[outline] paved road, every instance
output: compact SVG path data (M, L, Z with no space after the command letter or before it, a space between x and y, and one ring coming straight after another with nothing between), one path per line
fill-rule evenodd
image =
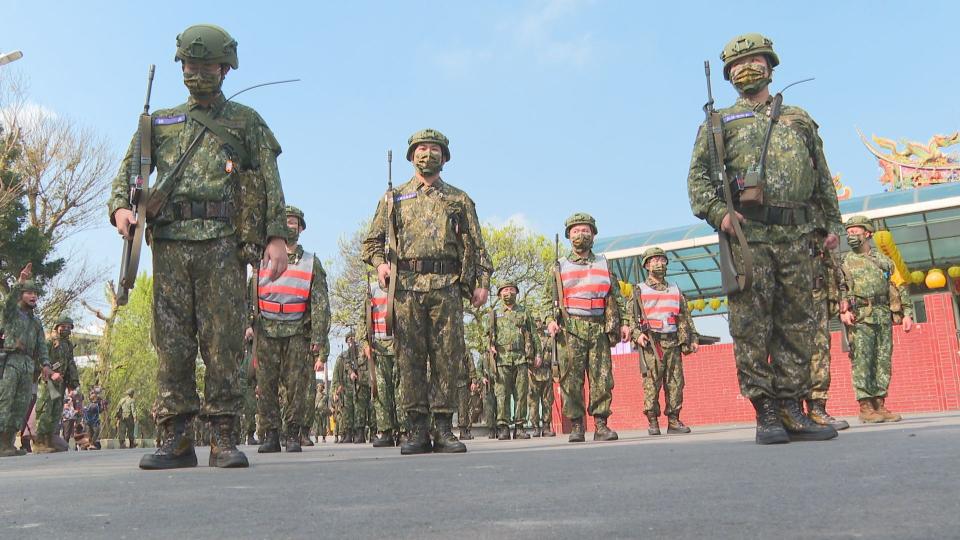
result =
M216 470L205 467L206 449L199 449L201 468L165 472L140 472L136 467L141 450L112 450L2 459L0 467L0 538L434 538L451 538L458 534L482 538L801 538L960 538L960 414L911 416L898 424L855 426L833 441L762 447L753 444L753 430L746 426L699 428L691 435L650 438L641 432L622 433L620 442L570 445L564 437L505 442L473 440L468 454L400 457L398 449L373 449L368 446L327 444L296 454L259 455L251 448L252 468L245 470Z

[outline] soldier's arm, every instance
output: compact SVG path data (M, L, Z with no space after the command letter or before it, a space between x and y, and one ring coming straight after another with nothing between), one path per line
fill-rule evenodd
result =
M266 226L266 233L268 238L287 238L288 230L286 226L285 201L279 172L277 164L277 158L282 151L279 143L263 119L257 113L255 117L256 151L256 157L259 173L263 180L266 200L266 213L264 217Z
M555 267L552 264L548 269L547 277L545 285L545 290L546 294L543 297L539 312L545 314L544 320L547 324L552 321L556 321L556 309L554 305L554 299L556 292L556 286L554 274Z
M678 331L678 337L681 344L692 344L698 342L699 336L694 323L694 320L687 306L687 301L684 295L681 294L680 301L680 309Z
M135 133L120 164L119 170L112 183L109 197L107 202L108 208L108 217L111 225L116 225L114 217L114 213L119 209L129 209L130 181L130 172L133 166L133 153L138 134Z
M71 352L68 362L66 381L67 386L74 389L80 387L80 382L78 368L72 353Z
M387 223L386 206L382 198L378 203L373 219L372 219L366 237L362 240L361 251L361 258L376 269L381 264L386 263L385 254L385 247L387 227Z
M536 356L540 354L541 347L539 337L535 327L533 318L529 311L525 311L524 326L526 335L527 357L529 360L533 360Z
M843 232L842 221L835 186L823 150L823 144L817 130L817 124L809 118L811 132L809 137L811 157L817 174L817 182L813 196L817 208L822 217L824 229L827 233L832 233L840 236Z
M711 163L707 138L710 132L701 125L696 137L688 173L688 195L691 208L695 216L708 222L714 229L719 230L723 218L726 212L726 206L724 201L718 197L715 187L711 179Z
M320 344L318 356L325 361L329 354L329 342L328 337L331 315L326 274L319 259L314 256L313 273L310 296L311 308L311 344Z
M613 297L614 301L606 303L606 317L610 320L615 320L619 322L619 326L623 324L623 318L624 308L623 310L624 299L621 294L618 280L616 280L611 273L611 286L609 294Z
M914 306L910 298L909 289L905 283L897 287L897 291L900 297L901 303L903 307L903 315L915 320Z
M36 322L37 328L37 334L35 346L37 353L37 360L40 366L46 367L50 367L50 358L49 351L41 323L38 321Z
M485 289L489 289L493 268L484 244L480 223L478 219L474 202L468 197L466 197L464 214L468 233L473 238L475 251L473 260L476 261L477 288Z

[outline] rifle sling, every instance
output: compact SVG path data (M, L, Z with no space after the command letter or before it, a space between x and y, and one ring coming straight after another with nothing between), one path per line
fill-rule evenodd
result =
M743 260L743 273L737 276L740 291L750 290L752 284L753 262L753 256L740 224L736 216L731 188L724 172L725 164L725 149L721 114L713 110L709 115L711 135L713 138L717 172L721 175L719 179L723 187L724 199L728 217L734 229L735 235L740 246ZM718 234L727 234L721 230Z

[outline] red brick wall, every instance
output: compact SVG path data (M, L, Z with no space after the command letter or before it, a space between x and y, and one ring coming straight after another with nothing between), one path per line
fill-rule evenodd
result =
M887 401L888 407L898 412L928 412L960 409L960 349L951 293L926 294L924 301L928 320L907 334L899 327L894 328L893 374ZM698 353L684 358L685 387L682 420L690 426L753 421L754 415L751 403L740 395L733 355L733 345L728 343L701 347ZM646 429L647 422L643 412L643 394L638 354L613 356L615 385L610 424L614 429ZM856 416L858 409L851 383L851 367L847 354L841 351L839 333L832 335L831 387L828 408L833 415ZM553 417L559 418L559 391ZM569 431L569 423L563 422L563 431ZM592 421L588 421L588 430L592 428ZM661 394L661 409L664 402Z

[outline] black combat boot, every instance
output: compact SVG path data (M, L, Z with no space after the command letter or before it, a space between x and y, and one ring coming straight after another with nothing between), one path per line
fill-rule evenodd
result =
M302 452L302 447L300 439L301 437L299 425L291 425L287 427L287 432L285 448L286 452Z
M508 426L504 425L497 426L497 439L502 441L511 439L511 432Z
M139 467L146 470L160 470L191 467L197 466L197 457L194 450L193 442L188 432L189 417L185 415L178 415L161 423L159 427L161 432L160 437L161 441L160 445L153 454L144 455L140 460Z
M680 421L678 413L673 415L668 416L668 425L667 434L687 434L691 432L691 429L682 422Z
M245 468L249 466L247 458L243 452L236 447L236 419L232 416L221 415L213 417L209 422L210 430L210 453L208 463L209 467L226 468Z
M799 399L781 399L779 411L780 418L790 440L807 441L819 441L832 439L838 436L837 431L831 426L817 424L805 415L800 408Z
M264 439L258 448L258 453L276 453L281 451L281 447L279 433L278 429L268 429L264 435Z
M401 454L406 455L430 453L432 449L429 433L429 420L426 414L412 411L407 414L408 429L407 440L401 444Z
M132 437L130 438L129 439L129 447L132 448L137 448L138 446L135 442L135 441ZM66 446L66 444L64 441L64 446Z
M575 442L585 442L585 435L584 422L582 417L571 419L572 426L568 441L572 443Z
M21 443L19 455L24 455L28 453L32 453L33 451L31 440L31 436L27 436L21 435L20 439Z
M346 444L354 443L353 442L353 438L352 431L350 430L346 430L342 436L341 434L341 438L340 442Z
M301 428L300 437L300 442L301 446L305 446L310 447L316 445L311 438L310 433L310 428Z
M473 440L474 437L472 436L471 431L469 427L461 427L460 430L459 439L464 440Z
M498 431L496 427L492 427L494 428L489 428L488 437L490 439L497 439L498 437Z
M613 441L618 440L618 434L607 426L607 421L606 417L595 416L595 430L593 438L594 441Z
M540 427L536 425L534 425L531 431L531 436L534 437L541 437L543 432L542 427Z
M555 437L557 433L552 430L550 421L543 424L542 433L542 437Z
M395 446L395 441L393 433L393 430L386 430L382 432L379 432L372 442L372 446L376 448L385 447L391 447Z
M659 414L651 412L647 412L646 416L648 420L648 434L651 436L657 436L661 435L661 432L659 424Z
M257 444L257 442L254 436L254 431L253 433L252 431L247 433L246 444L252 446Z
M433 440L433 451L437 453L466 453L467 447L453 434L452 427L452 413L439 413L433 415L434 422L436 429Z
M360 428L355 431L353 438L353 444L366 444L366 428Z
M771 398L764 396L751 399L756 412L757 424L755 442L762 445L788 443L790 439L778 415L775 401Z
M13 457L19 455L14 444L15 436L15 432L9 431L0 432L0 457Z
M530 439L531 437L530 435L522 425L514 427L513 439Z
M849 428L849 423L841 419L837 419L831 416L826 410L826 400L822 399L812 400L812 399L806 400L807 410L807 416L816 423L822 425L828 425L839 431Z

